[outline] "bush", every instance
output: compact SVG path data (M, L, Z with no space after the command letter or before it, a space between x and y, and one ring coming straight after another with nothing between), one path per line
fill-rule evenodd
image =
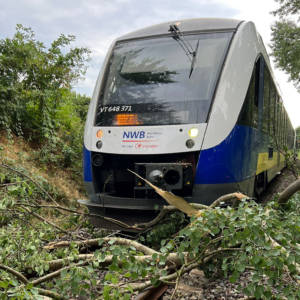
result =
M22 136L41 150L37 155L40 161L53 165L66 167L75 166L80 166L83 128L83 123L90 98L71 92L71 87L86 71L85 64L88 60L90 51L85 48L70 48L71 43L75 40L74 36L61 35L54 41L48 49L42 42L36 40L34 32L29 28L17 25L14 37L0 40L0 129L4 129L10 134Z

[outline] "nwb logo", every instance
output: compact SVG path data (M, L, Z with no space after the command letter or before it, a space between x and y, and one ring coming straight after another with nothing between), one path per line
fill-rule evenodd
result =
M127 131L129 132L124 131L123 134L123 139L141 139L145 138L145 131Z

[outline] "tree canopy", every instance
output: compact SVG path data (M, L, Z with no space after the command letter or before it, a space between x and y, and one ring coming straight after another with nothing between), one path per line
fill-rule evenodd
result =
M15 35L11 38L7 38L0 40L0 128L5 128L19 135L29 136L37 140L41 140L45 136L49 135L49 130L55 126L54 121L59 102L63 96L79 78L85 74L86 69L85 64L88 60L90 51L86 48L71 48L70 45L75 40L75 36L61 34L57 39L52 42L49 48L35 38L35 34L31 28L27 28L21 25L17 25Z
M272 13L279 18L271 28L272 32L271 46L272 50L272 54L275 60L276 66L288 73L290 79L295 85L299 92L300 89L300 31L299 24L300 0L276 0L280 5L280 7Z
M71 91L72 85L85 74L87 62L89 58L90 50L82 47L71 47L76 37L62 34L47 47L43 42L37 40L35 34L31 28L27 28L21 25L16 25L16 32L12 38L0 39L0 130L6 131L9 136L15 135L20 136L31 143L37 154L32 157L47 166L72 167L77 175L81 173L81 164L80 160L84 119L86 114L90 98Z

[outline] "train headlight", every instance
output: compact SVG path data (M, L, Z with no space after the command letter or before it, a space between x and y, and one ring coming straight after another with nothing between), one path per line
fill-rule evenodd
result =
M189 138L186 142L187 149L188 148L192 148L195 144L194 140L190 139Z
M99 140L98 142L97 140L96 147L99 149L101 149L103 144L101 140Z
M189 129L188 133L191 138L193 138L197 137L197 136L199 132L198 128L192 128L190 129Z

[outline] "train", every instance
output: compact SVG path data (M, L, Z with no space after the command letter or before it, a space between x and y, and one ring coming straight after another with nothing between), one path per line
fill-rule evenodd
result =
M262 40L253 22L231 19L220 19L200 18L168 22L144 28L117 38L110 47L97 80L87 116L84 135L83 164L85 186L90 199L81 201L91 212L132 224L150 220L167 203L142 180L129 171L133 171L157 186L182 197L192 203L210 204L221 195L238 191L255 198L264 191L267 185L285 166L283 151L292 150L295 145L295 132L285 109L271 68L270 61ZM112 226L106 220L96 218L101 227Z

